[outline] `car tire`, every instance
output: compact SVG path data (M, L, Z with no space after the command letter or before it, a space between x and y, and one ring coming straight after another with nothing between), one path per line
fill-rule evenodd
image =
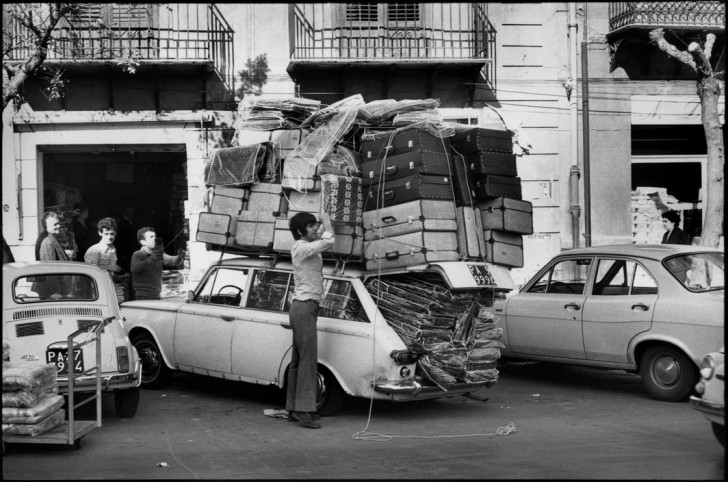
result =
M173 371L167 367L159 348L152 336L145 333L135 337L132 342L137 351L142 364L142 380L141 384L142 388L155 389L163 388L170 384L173 375Z
M336 379L326 368L319 365L317 375L316 408L319 415L324 417L334 415L339 412L344 402L345 393Z
M114 399L116 415L121 418L133 418L137 411L140 399L140 388L134 388L114 391Z
M725 425L722 425L715 422L711 422L713 432L716 438L721 445L725 448L726 436L726 432Z
M657 345L646 350L641 359L640 372L644 387L652 397L660 401L679 402L685 400L691 392L697 380L698 370L694 363L681 351L674 347L666 345Z

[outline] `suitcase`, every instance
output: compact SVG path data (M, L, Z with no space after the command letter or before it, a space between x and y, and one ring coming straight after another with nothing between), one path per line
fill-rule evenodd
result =
M480 151L495 151L513 154L512 132L506 131L482 128L478 127L473 129L463 131L459 131L452 137L451 144L458 152L465 154Z
M414 175L434 175L451 176L451 168L448 154L444 152L430 151L416 149L408 152L368 161L362 164L362 174L364 186L386 182Z
M426 130L416 127L394 130L392 134L381 137L371 141L363 142L361 150L363 163L416 150L421 150L444 153L448 153L450 146L450 137L441 138L432 134Z
M458 153L454 150L451 150L451 162L453 169L453 184L454 198L456 206L472 206L476 201L474 186L474 180L464 155Z
M363 208L362 180L358 177L349 177L326 174L321 176L321 211L329 214L332 222L346 224L361 225Z
M463 206L456 209L457 221L458 249L463 258L483 259L486 253L485 244L485 240L479 210L475 208L467 206Z
M283 166L282 187L286 189L292 189L301 192L320 191L321 186L319 177L316 173L316 167L304 159L297 157L290 157L284 161Z
M484 201L500 197L505 197L520 200L522 199L521 182L519 177L513 177L493 175L485 175L475 179L474 190L477 201Z
M273 245L276 216L267 211L242 211L238 217L236 225L235 236L235 244L244 248L257 248L272 249Z
M266 212L274 216L280 215L283 209L283 200L284 198L281 184L269 183L258 183L250 186L249 191L250 191L248 201L245 207L246 211L254 211Z
M486 254L484 255L487 262L518 268L523 267L523 241L520 235L491 230L488 230L484 232Z
M229 246L233 247L237 244L235 239L237 218L226 214L206 213L202 212L199 216L198 225L195 241L202 242L220 246Z
M453 200L453 194L450 176L416 175L378 185L373 184L363 190L368 194L366 194L364 211L370 211L419 199Z
M483 228L485 230L493 230L526 235L533 234L533 223L532 204L527 201L518 200L500 197L491 200L479 202L476 206L480 209Z
M517 176L516 155L507 153L488 151L476 151L465 155L468 167L473 176L476 177L486 174L490 174L515 177Z
M239 213L243 211L250 195L250 188L236 188L221 186L213 186L211 190L212 192L209 209L210 213L226 214L236 218Z
M374 271L381 269L409 266L437 261L456 261L459 257L457 249L457 233L453 232L420 231L391 237L386 239L368 241L364 243L364 257L366 261L365 265L367 270Z
M282 167L281 160L275 155L272 143L267 142L261 145L266 147L266 152L261 167L258 172L258 181L264 183L270 183L281 182L282 174Z
M205 167L206 186L220 185L225 186L246 185L259 182L258 173L263 163L268 150L266 144L253 144L245 146L215 149L210 155L210 160Z
M286 159L291 152L304 140L308 132L307 130L300 128L296 128L292 129L275 129L270 132L270 138L276 158L282 161Z
M368 241L421 231L457 231L457 224L455 207L452 201L428 200L421 199L372 211L364 212L363 216L364 232L364 240Z
M322 196L322 192L305 192L291 191L288 196L288 203L287 212L302 212L319 213L321 210Z
M335 239L334 246L329 250L322 253L323 258L333 255L361 258L363 254L363 228L360 226L344 225L333 225ZM282 218L277 218L275 222L275 231L273 243L273 250L280 253L290 254L290 251L295 241L289 227L289 219L297 213L291 211L288 217Z

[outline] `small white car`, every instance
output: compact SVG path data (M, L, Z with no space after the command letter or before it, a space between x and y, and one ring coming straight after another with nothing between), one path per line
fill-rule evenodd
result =
M703 358L700 371L701 379L695 388L699 396L691 396L690 399L693 407L702 413L710 423L714 434L721 445L725 447L726 436L725 423L725 368L724 363L725 351L723 346L719 352L710 353Z
M2 331L3 341L9 344L9 362L15 364L41 365L54 362L58 370L59 393L68 393L69 371L74 374L74 392L91 392L96 390L96 349L95 341L73 351L73 360L68 360L67 337L78 330L94 327L100 322L105 323L101 335L101 369L102 391L114 393L115 411L119 417L130 418L136 414L140 400L141 362L125 331L112 279L106 271L87 263L62 261L4 263L2 270L3 324Z
M242 257L223 260L210 267L195 290L189 293L188 299L170 299L124 302L121 307L122 314L127 320L126 329L143 362L143 387L156 388L166 386L175 370L252 383L284 387L291 355L292 334L288 311L291 302L293 277L291 262ZM377 276L347 264L345 269L327 261L324 266L325 286L318 319L318 385L317 412L324 416L336 413L344 402L344 394L381 400L406 401L467 394L490 386L492 381L460 382L444 389L418 373L416 358L383 315L384 309L375 302L366 286L367 281ZM481 293L488 283L482 263L444 262L402 269L401 273L421 273L415 276L430 277L440 290ZM423 300L430 296L423 291Z
M703 355L718 350L724 337L724 255L722 251L696 246L666 245L616 245L571 249L558 254L515 294L504 301L496 302L497 323L504 329L504 357L626 370L640 373L645 389L654 399L677 402L687 399L698 380L698 366Z

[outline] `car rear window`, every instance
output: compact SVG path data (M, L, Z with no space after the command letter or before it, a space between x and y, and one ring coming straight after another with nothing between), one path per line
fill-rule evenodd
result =
M724 289L724 257L723 253L695 253L675 256L664 260L662 265L687 289L696 292Z
M98 288L94 279L88 275L76 274L64 274L55 273L20 277L13 282L13 300L18 303L27 303L57 301L92 301L98 299Z

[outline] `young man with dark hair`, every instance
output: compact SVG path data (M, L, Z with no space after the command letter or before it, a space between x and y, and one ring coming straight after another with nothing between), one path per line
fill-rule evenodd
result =
M141 246L140 250L133 253L131 260L131 267L132 283L136 300L160 300L162 273L164 266L174 267L179 266L185 259L185 250L179 249L177 256L171 256L164 253L164 247L161 238L157 238L153 227L143 227L137 231L137 239Z
M99 242L89 247L84 257L84 262L95 265L109 272L115 282L125 282L128 275L123 275L123 270L117 263L117 251L114 245L117 224L113 218L107 217L100 220L97 224L98 235L102 238Z
M663 225L667 231L663 236L661 244L673 244L692 245L690 236L678 227L680 221L680 215L677 211L669 210L661 214Z
M291 217L289 226L295 241L291 253L293 267L294 287L293 301L289 313L292 329L292 352L288 375L286 407L290 421L298 421L308 428L320 428L319 417L316 413L317 368L317 313L323 290L323 263L321 253L331 248L334 243L334 236L329 214L319 213L320 222L312 213L302 212ZM320 223L323 223L323 233L319 236Z

